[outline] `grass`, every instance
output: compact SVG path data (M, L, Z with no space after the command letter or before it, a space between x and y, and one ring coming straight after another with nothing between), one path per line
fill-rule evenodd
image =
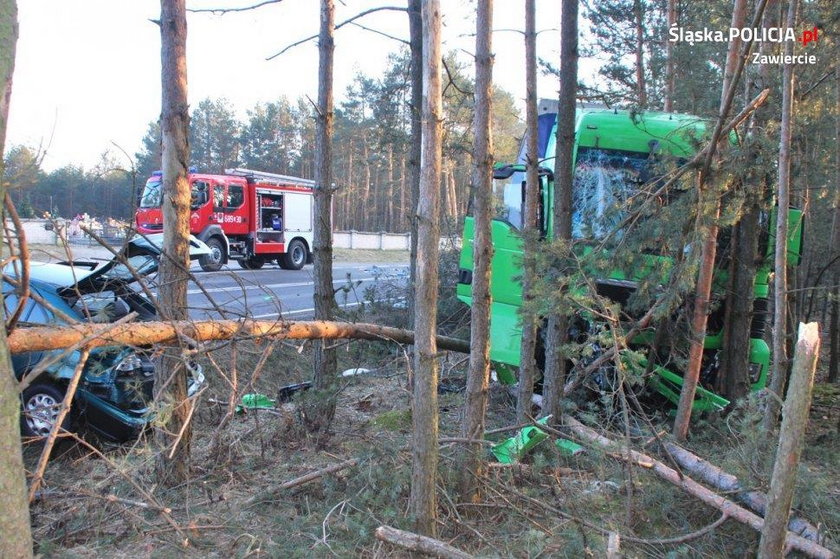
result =
M226 412L231 374L236 371L240 393L259 392L274 398L281 386L311 379L311 342L262 343L243 339L234 346L224 343L202 359L209 387L195 414L191 480L183 486L167 489L155 485L152 448L143 438L134 446L99 445L115 468L80 447L67 444L46 470L47 495L32 506L33 530L38 552L45 557L265 558L270 557L402 557L398 550L376 541L372 533L381 523L411 530L406 513L410 489L412 444L407 352L394 344L370 342L336 342L339 369L367 368L371 373L343 378L330 440L317 442L301 427L299 402L285 403L272 412L252 412L236 415L223 429L219 425ZM439 538L478 557L600 557L605 555L606 530L653 540L685 534L714 522L720 514L644 469L633 469L592 449L573 457L562 456L552 444L542 444L519 465L489 467L480 506L460 502L455 489L460 448L456 443L441 444L438 486ZM796 507L835 541L840 540L840 492L837 417L840 390L818 385L795 500ZM728 417L713 417L695 426L690 448L739 477L749 487L765 490L768 483L773 448L759 437L755 426L761 412L758 401L749 401ZM756 532L731 520L701 538L674 545L622 542L627 557L682 558L718 558L751 556L758 541ZM460 437L463 392L449 391L439 394L440 437ZM487 429L500 428L516 424L513 403L506 389L495 385L490 392ZM348 458L358 458L359 465L284 492L276 489L281 483ZM464 333L463 307L455 303L450 283L444 282L441 316L449 333ZM466 363L462 356L443 353L440 358L441 376L448 388L463 385ZM365 320L387 324L404 321L404 308L371 304L363 309ZM126 479L139 483L167 508L180 533L155 510L130 504L147 501ZM268 348L272 350L258 376L254 370ZM597 408L587 415L596 423L606 424ZM30 447L26 453L30 471L38 449ZM444 255L444 270L452 266L452 255ZM512 435L508 432L492 436L496 442ZM125 501L107 500L110 494Z
M372 533L381 523L411 529L405 513L411 483L410 393L406 386L405 361L381 343L353 342L339 346L339 368L368 367L374 372L344 379L332 436L322 448L298 427L296 403L283 404L275 413L256 412L237 415L220 434L218 426L227 402L227 388L218 370L205 362L210 389L196 415L191 482L175 489L156 488L151 472L152 452L142 443L130 448L103 446L107 456L123 472L155 494L191 542L185 549L173 527L152 510L102 500L108 494L132 501L144 500L122 476L78 447L53 460L47 472L48 488L55 494L33 505L33 525L39 552L45 557L400 557L396 550L376 542ZM574 457L561 456L552 445L543 444L518 467L493 467L486 478L482 507L459 504L453 483L457 469L458 445L442 444L439 488L440 538L476 556L519 557L603 557L605 534L550 510L555 509L593 525L643 538L663 538L691 532L714 521L719 514L646 471L634 469L592 450ZM692 448L761 489L766 483L766 449L760 460L749 413L745 411L739 420L710 422L706 431L692 442ZM836 538L838 525L836 437L832 440L809 439L797 496L799 507ZM627 557L733 557L752 553L758 534L730 520L710 534L680 545L623 544ZM309 344L278 344L251 390L273 396L280 386L306 379L310 369ZM441 437L459 437L463 393L440 394ZM278 494L278 484L351 457L359 459L361 465ZM236 366L241 384L248 383L265 346L244 340L236 345ZM513 409L504 391L493 390L488 416L488 428L515 424ZM212 356L228 377L233 360L233 349L226 345ZM451 378L463 374L463 364L448 371Z

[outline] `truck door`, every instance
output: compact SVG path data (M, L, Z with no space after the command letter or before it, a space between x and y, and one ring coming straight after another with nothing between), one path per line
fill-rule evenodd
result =
M194 179L190 180L191 190L190 229L191 234L199 234L207 224L212 222L213 219L212 214L211 199L213 195L213 184L209 181L205 179Z
M246 198L246 190L245 185L231 182L225 185L226 190L225 203L223 210L224 216L224 224L223 228L227 235L246 235L249 229L248 216L248 204Z
M218 182L213 185L211 222L220 225L227 236L245 235L248 230L248 205L245 198L245 185L234 183L227 184Z

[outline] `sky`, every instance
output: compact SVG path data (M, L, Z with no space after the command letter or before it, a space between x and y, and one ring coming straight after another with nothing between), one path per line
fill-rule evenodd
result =
M23 144L44 152L43 169L50 170L70 164L91 168L109 148L117 158L124 158L114 143L132 156L137 152L149 122L157 119L160 112L160 31L152 21L160 16L159 0L20 0L19 5L19 37L6 147ZM192 107L205 98L227 98L242 114L257 103L275 100L280 96L317 98L318 53L316 41L307 42L272 60L265 60L286 46L318 32L318 0L287 0L255 10L221 15L202 13L189 13L187 55L189 99ZM524 3L520 0L496 0L494 18L495 83L512 93L520 107L524 107L525 84L523 35L512 30L524 28ZM377 77L382 74L388 54L400 48L399 42L350 25L336 31L335 76L336 103L358 72ZM467 0L441 0L443 15L443 50L457 51L463 61L470 63L474 47L474 2ZM538 57L559 61L560 3L555 0L537 0ZM363 25L399 38L408 39L407 17L404 12L378 12L357 21ZM364 10L380 6L405 6L405 0L336 0L336 22L340 22ZM257 0L187 0L187 9L250 6ZM538 96L555 98L558 93L556 79L538 77Z

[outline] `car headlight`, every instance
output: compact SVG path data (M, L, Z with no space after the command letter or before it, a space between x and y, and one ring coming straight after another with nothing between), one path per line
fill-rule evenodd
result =
M115 367L116 370L122 372L127 372L136 370L142 368L142 362L140 358L137 354L132 353L120 360L120 361Z

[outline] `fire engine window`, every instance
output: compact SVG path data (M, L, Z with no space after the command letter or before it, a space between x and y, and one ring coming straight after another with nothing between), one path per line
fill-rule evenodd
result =
M240 185L228 185L228 202L227 206L231 209L240 207L244 202L244 188Z
M225 196L224 195L224 185L215 185L213 192L213 203L215 211L220 211L223 209Z
M194 181L191 186L191 207L196 208L201 206L207 202L209 193L210 185L205 181Z

